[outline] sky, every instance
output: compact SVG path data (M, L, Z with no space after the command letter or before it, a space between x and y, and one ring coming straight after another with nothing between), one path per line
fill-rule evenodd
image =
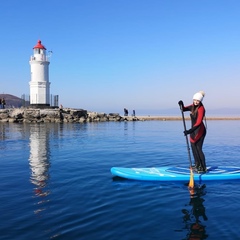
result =
M29 61L37 41L41 40L47 51L52 51L49 68L50 91L52 95L59 95L59 103L66 107L85 109L91 111L108 113L112 112L123 114L123 108L127 108L131 114L133 108L138 113L161 115L161 113L179 111L177 102L182 99L186 105L192 103L192 98L195 93L201 90L205 92L204 104L208 112L218 111L236 109L240 109L239 103L240 89L240 0L67 0L20 0L1 1L0 8L1 55L0 62L0 93L10 94L20 97L24 94L29 94L30 68Z

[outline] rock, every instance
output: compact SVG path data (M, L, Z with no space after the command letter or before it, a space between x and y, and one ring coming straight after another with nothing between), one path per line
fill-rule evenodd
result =
M19 119L23 118L24 112L24 110L19 108L15 108L15 109L12 110L14 111L9 111L9 116L10 118Z

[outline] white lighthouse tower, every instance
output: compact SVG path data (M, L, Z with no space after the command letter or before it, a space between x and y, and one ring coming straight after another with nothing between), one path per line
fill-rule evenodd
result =
M40 39L37 44L33 47L33 56L31 56L29 63L30 63L31 69L31 79L29 83L30 87L30 102L31 106L39 107L50 106L50 92L49 71L49 65L50 63L47 55L46 54L46 48L42 45Z

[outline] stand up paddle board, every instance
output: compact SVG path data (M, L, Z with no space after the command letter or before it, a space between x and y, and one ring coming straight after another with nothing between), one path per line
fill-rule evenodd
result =
M189 181L190 177L190 171L189 167L162 167L140 168L130 168L116 167L112 167L111 170L112 175L115 176L127 179L135 180L150 181ZM240 167L228 166L213 166L206 168L208 169L207 173L199 174L194 172L194 181L200 181L204 180L208 181L225 180L233 180L240 179Z

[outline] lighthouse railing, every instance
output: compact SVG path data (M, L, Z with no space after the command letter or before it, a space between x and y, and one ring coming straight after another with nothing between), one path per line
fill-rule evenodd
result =
M50 104L51 107L58 107L59 105L59 95L55 95L51 94L50 97L49 101L46 100L43 95L39 94L34 94L31 96L28 94L22 94L21 99L22 99L22 103L21 106L26 107L30 106L32 104ZM38 100L41 99L41 101Z

